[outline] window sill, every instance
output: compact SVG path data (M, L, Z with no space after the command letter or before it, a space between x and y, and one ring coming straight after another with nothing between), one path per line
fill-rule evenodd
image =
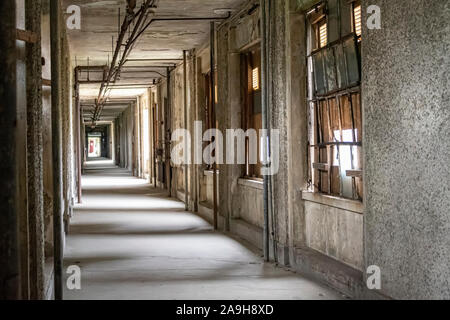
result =
M203 176L213 176L213 170L204 170L203 174L205 175ZM219 170L216 170L216 174L219 175Z
M364 214L364 206L362 202L328 195L306 191L302 191L302 200L318 203L324 205L341 209L354 212L360 214Z
M241 178L238 180L238 184L244 186L260 190L263 190L263 180L261 179L253 179L245 178Z

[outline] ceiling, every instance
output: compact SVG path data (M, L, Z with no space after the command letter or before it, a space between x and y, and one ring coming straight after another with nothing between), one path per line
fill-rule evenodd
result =
M119 81L115 83L109 95L111 102L105 106L101 120L109 120L118 115L126 108L130 100L141 94L156 80L166 75L166 67L178 63L182 57L182 51L192 49L200 46L207 41L209 36L210 24L208 20L200 21L154 21L141 36L133 50L128 57L129 61L125 65ZM81 9L81 30L67 30L71 55L74 65L83 66L106 66L111 61L113 54L113 46L118 38L119 22L119 8L122 23L126 9L126 0L95 1L81 0L63 0L63 9L71 5L78 5ZM153 18L203 18L208 17L221 18L224 14L214 14L215 9L236 9L246 0L156 0L154 9ZM80 97L83 105L92 104L99 93L100 83L80 85ZM102 73L89 72L89 80L101 79ZM169 59L164 61L142 61L142 59ZM135 12L139 9L144 0L138 0ZM86 118L89 118L89 107L86 107ZM81 77L87 81L87 72Z

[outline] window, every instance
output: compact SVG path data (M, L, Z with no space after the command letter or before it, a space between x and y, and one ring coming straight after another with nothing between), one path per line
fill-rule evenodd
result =
M211 89L211 71L204 75L205 100L204 109L204 113L203 126L205 131L219 127L216 121L216 127L214 124L214 120L213 118L215 109L214 111L215 104L213 107L213 96L212 98L213 92ZM217 85L215 85L215 103L217 103L217 93L218 95ZM208 170L212 169L213 165L207 165L206 168ZM215 158L215 149L211 156ZM203 146L206 147L207 143ZM216 74L216 80L217 78L217 72ZM214 141L214 138L211 140Z
M335 0L324 1L308 12L308 72L309 130L309 186L312 191L358 200L363 198L362 180L362 161L361 157L362 137L361 99L360 90L360 65L361 5L358 1Z
M360 42L361 38L361 32L362 28L361 21L361 5L360 1L356 1L354 2L353 3L353 18L354 32L359 39L358 39Z
M259 68L257 67L253 69L252 74L252 86L254 91L258 90L260 89L259 80Z
M252 129L256 130L257 134L257 139L250 139L250 137L246 137L245 147L246 149L246 153L245 157L246 161L244 173L244 176L248 178L261 178L261 169L262 167L259 155L260 151L259 140L261 139L260 134L262 127L261 90L260 86L261 80L260 69L261 71L261 52L259 46L258 47L241 54L241 69L242 97L242 129L245 131ZM256 149L256 155L250 153ZM258 159L256 162L251 159ZM253 145L250 144L256 144L257 148Z
M327 44L327 25L325 21L324 21L319 25L318 30L319 28L319 40L320 48L322 48L326 46Z
M204 125L205 131L214 127L213 114L212 92L211 87L211 74L210 72L204 75L205 91L205 99L204 120ZM217 93L217 85L216 87L216 95Z

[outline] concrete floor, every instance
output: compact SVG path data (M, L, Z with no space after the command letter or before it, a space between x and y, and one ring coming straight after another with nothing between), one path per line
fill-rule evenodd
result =
M81 290L65 290L65 299L215 299L343 299L342 295L322 285L293 273L263 262L260 256L236 240L221 233L213 232L211 226L201 218L191 213L184 212L184 204L166 197L164 192L150 187L146 181L131 177L128 171L113 167L111 162L96 161L87 164L87 175L83 177L84 202L75 209L66 246L64 263L66 268L71 265L78 265L81 269Z

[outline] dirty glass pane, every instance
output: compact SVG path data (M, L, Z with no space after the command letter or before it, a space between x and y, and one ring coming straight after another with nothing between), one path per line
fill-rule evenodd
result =
M326 83L325 80L325 73L323 65L323 57L322 52L318 52L320 53L316 53L313 57L314 65L314 71L315 85L317 94L321 95L326 93L327 89Z
M353 37L344 42L344 50L346 58L349 81L349 85L354 85L359 83L360 79L359 67L358 60L356 43Z
M343 89L343 88L347 87L348 83L347 78L345 63L345 57L342 44L338 44L340 45L335 46L334 50L335 50L336 67L337 71L337 84L339 89Z
M328 43L333 42L339 39L339 20L338 16L339 4L339 0L329 0L328 3L328 16L327 14L328 22L327 21L328 29Z
M352 7L351 2L350 4L348 0L340 0L340 5L341 25L341 37L344 37L353 32L352 29Z
M339 146L340 176L341 180L342 196L346 198L353 198L353 180L351 177L347 177L346 171L352 169L352 164L351 166L352 161L351 152L351 146Z
M323 52L324 54L324 59L326 71L326 75L328 87L328 92L333 91L337 89L337 83L336 68L334 55L333 48L328 48Z

